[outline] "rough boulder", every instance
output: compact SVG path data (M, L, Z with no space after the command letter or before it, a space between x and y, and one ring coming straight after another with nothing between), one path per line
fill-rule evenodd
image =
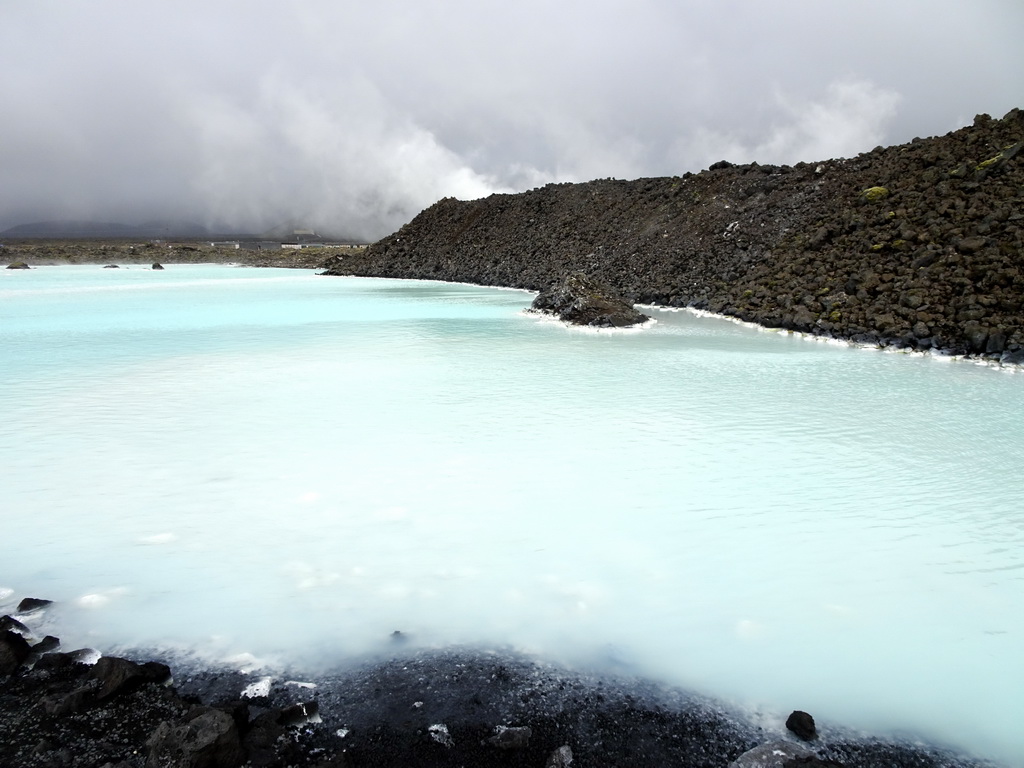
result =
M531 306L532 311L551 313L570 324L597 327L629 327L643 323L650 318L636 310L633 305L613 292L610 288L597 280L582 273L570 274L559 284L553 285L538 295Z

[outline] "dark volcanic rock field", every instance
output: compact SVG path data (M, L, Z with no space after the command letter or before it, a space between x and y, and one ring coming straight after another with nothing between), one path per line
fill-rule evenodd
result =
M634 302L702 308L761 324L873 344L986 356L1006 362L1024 361L1024 152L1024 112L1016 108L999 121L980 114L970 126L943 136L870 151L853 158L786 166L714 164L710 170L678 177L552 185L519 194L495 195L477 201L440 200L398 231L357 254L329 258L326 274L438 279L541 290L577 271L594 276Z

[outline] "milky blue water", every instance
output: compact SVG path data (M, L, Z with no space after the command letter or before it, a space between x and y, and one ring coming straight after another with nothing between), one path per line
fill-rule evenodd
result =
M394 629L426 645L465 643L514 647L567 663L596 665L688 686L774 717L802 708L818 719L883 733L906 731L1016 764L1024 759L1024 524L1019 478L1024 458L1024 375L969 364L836 346L681 312L653 311L658 323L639 332L582 332L524 314L531 294L439 283L318 277L313 272L174 265L162 271L71 266L0 272L0 589L0 610L25 594L55 599L57 628L67 644L173 646L215 659L256 657L322 664L385 648Z

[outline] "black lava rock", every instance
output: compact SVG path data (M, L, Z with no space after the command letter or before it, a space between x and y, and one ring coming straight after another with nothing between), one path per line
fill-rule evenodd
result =
M29 632L28 627L18 620L8 615L0 616L0 630L10 630L23 635L27 635Z
M17 610L20 613L26 613L41 609L52 604L52 601L44 599L30 597L22 599L19 603Z
M104 656L98 660L91 670L92 677L100 682L100 686L97 697L100 701L132 691L147 683L162 683L170 678L170 670L166 665L155 662L148 662L142 665L123 658Z
M810 741L815 739L817 735L815 723L813 717L808 713L801 711L793 711L786 720L786 728L804 741Z
M14 672L28 657L31 651L29 644L21 634L5 629L0 632L0 675L8 675Z
M189 713L184 720L174 723L162 722L147 741L147 766L157 766L171 765L177 768L232 768L245 762L246 758L235 721L230 714L217 709L198 707Z
M645 322L649 317L635 310L632 305L598 280L583 274L577 273L568 276L561 282L540 293L533 302L531 310L552 313L569 324L597 327L628 327Z

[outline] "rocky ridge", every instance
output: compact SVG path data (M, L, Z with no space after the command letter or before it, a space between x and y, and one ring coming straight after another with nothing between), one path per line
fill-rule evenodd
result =
M608 284L629 302L704 309L763 325L883 346L976 355L1011 363L1024 361L1024 114L1014 109L1000 120L979 114L972 125L942 136L874 150L855 157L789 166L716 164L698 174L627 181L606 179L579 184L553 184L523 193L495 195L475 201L439 200L398 231L358 253L328 257L324 274L434 279L542 290L579 271Z

